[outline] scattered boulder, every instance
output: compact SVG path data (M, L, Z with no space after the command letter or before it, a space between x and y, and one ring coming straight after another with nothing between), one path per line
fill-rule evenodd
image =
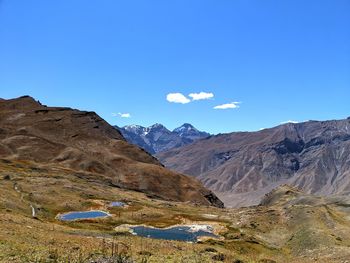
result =
M138 254L140 255L149 257L153 255L151 252L147 251L139 251Z
M207 252L211 253L215 253L218 251L216 249L211 247L208 247L203 250L202 251L203 253Z
M226 257L224 254L220 253L217 254L213 256L212 257L213 260L218 261L224 261Z
M3 180L11 180L11 179L10 175L5 175L3 178Z

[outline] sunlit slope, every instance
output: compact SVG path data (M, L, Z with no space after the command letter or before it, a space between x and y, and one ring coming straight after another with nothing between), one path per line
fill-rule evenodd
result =
M10 160L19 160L30 161L40 165L65 167L78 172L89 173L91 178L112 186L144 192L154 197L178 201L188 201L208 205L222 206L221 202L208 190L201 185L198 181L178 173L167 170L153 157L141 149L126 142L120 133L101 118L96 113L76 110L68 108L46 107L30 97L22 97L17 99L0 101L0 157Z
M195 176L201 180L205 186L212 190L230 206L242 206L258 204L265 193L282 184L289 184L302 189L306 192L324 195L342 194L346 195L350 193L350 119L322 121L310 121L302 123L281 125L270 129L266 129L256 132L238 132L216 135L189 145L156 155L165 166L175 171Z

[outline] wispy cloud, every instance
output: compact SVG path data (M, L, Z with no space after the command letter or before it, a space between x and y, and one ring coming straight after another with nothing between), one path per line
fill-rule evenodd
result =
M129 113L112 113L112 116L117 117L118 116L122 118L130 118L131 116L131 114Z
M280 124L295 123L293 124L300 123L298 121L290 120L282 122Z
M191 97L193 101L200 100L204 100L209 99L214 97L214 94L210 92L201 92L197 93L191 93L190 92L189 97Z
M181 93L170 93L168 94L167 94L166 98L168 102L177 103L186 104L192 101L189 99Z
M232 103L228 103L215 106L213 109L222 109L220 110L229 109L235 109L241 107L238 105L242 102L230 102Z

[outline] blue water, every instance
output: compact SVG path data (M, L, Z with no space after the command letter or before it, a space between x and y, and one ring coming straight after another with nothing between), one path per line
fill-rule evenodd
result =
M112 207L124 207L126 204L124 202L116 201L115 202L111 202L110 205Z
M105 212L101 211L94 211L95 210L91 211L73 212L66 213L59 216L59 219L65 221L69 221L83 219L91 219L96 218L105 217L109 216L109 214Z
M142 226L137 226L131 228L135 234L139 236L152 238L157 239L174 240L181 241L196 242L198 237L205 236L213 237L217 237L217 236L210 232L205 232L207 231L200 230L196 232L190 232L190 227L185 226L181 227L174 227L165 229L157 228L153 228Z

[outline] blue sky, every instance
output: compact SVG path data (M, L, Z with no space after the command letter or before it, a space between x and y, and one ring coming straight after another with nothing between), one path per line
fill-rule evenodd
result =
M161 123L173 129L185 122L190 122L200 129L214 133L244 130L256 130L277 125L288 120L302 121L312 119L324 120L350 117L350 0L342 0L175 0L171 1L157 0L105 0L101 1L69 0L52 1L0 0L0 97L7 98L30 95L47 105L72 107L96 112L112 124L120 125L133 124L150 125L157 122ZM180 93L186 97L181 103L168 102L166 98L169 93ZM210 99L194 100L188 94L202 92L213 93ZM241 102L237 107L226 109L213 109L217 105ZM130 114L129 118L122 117L117 113Z

